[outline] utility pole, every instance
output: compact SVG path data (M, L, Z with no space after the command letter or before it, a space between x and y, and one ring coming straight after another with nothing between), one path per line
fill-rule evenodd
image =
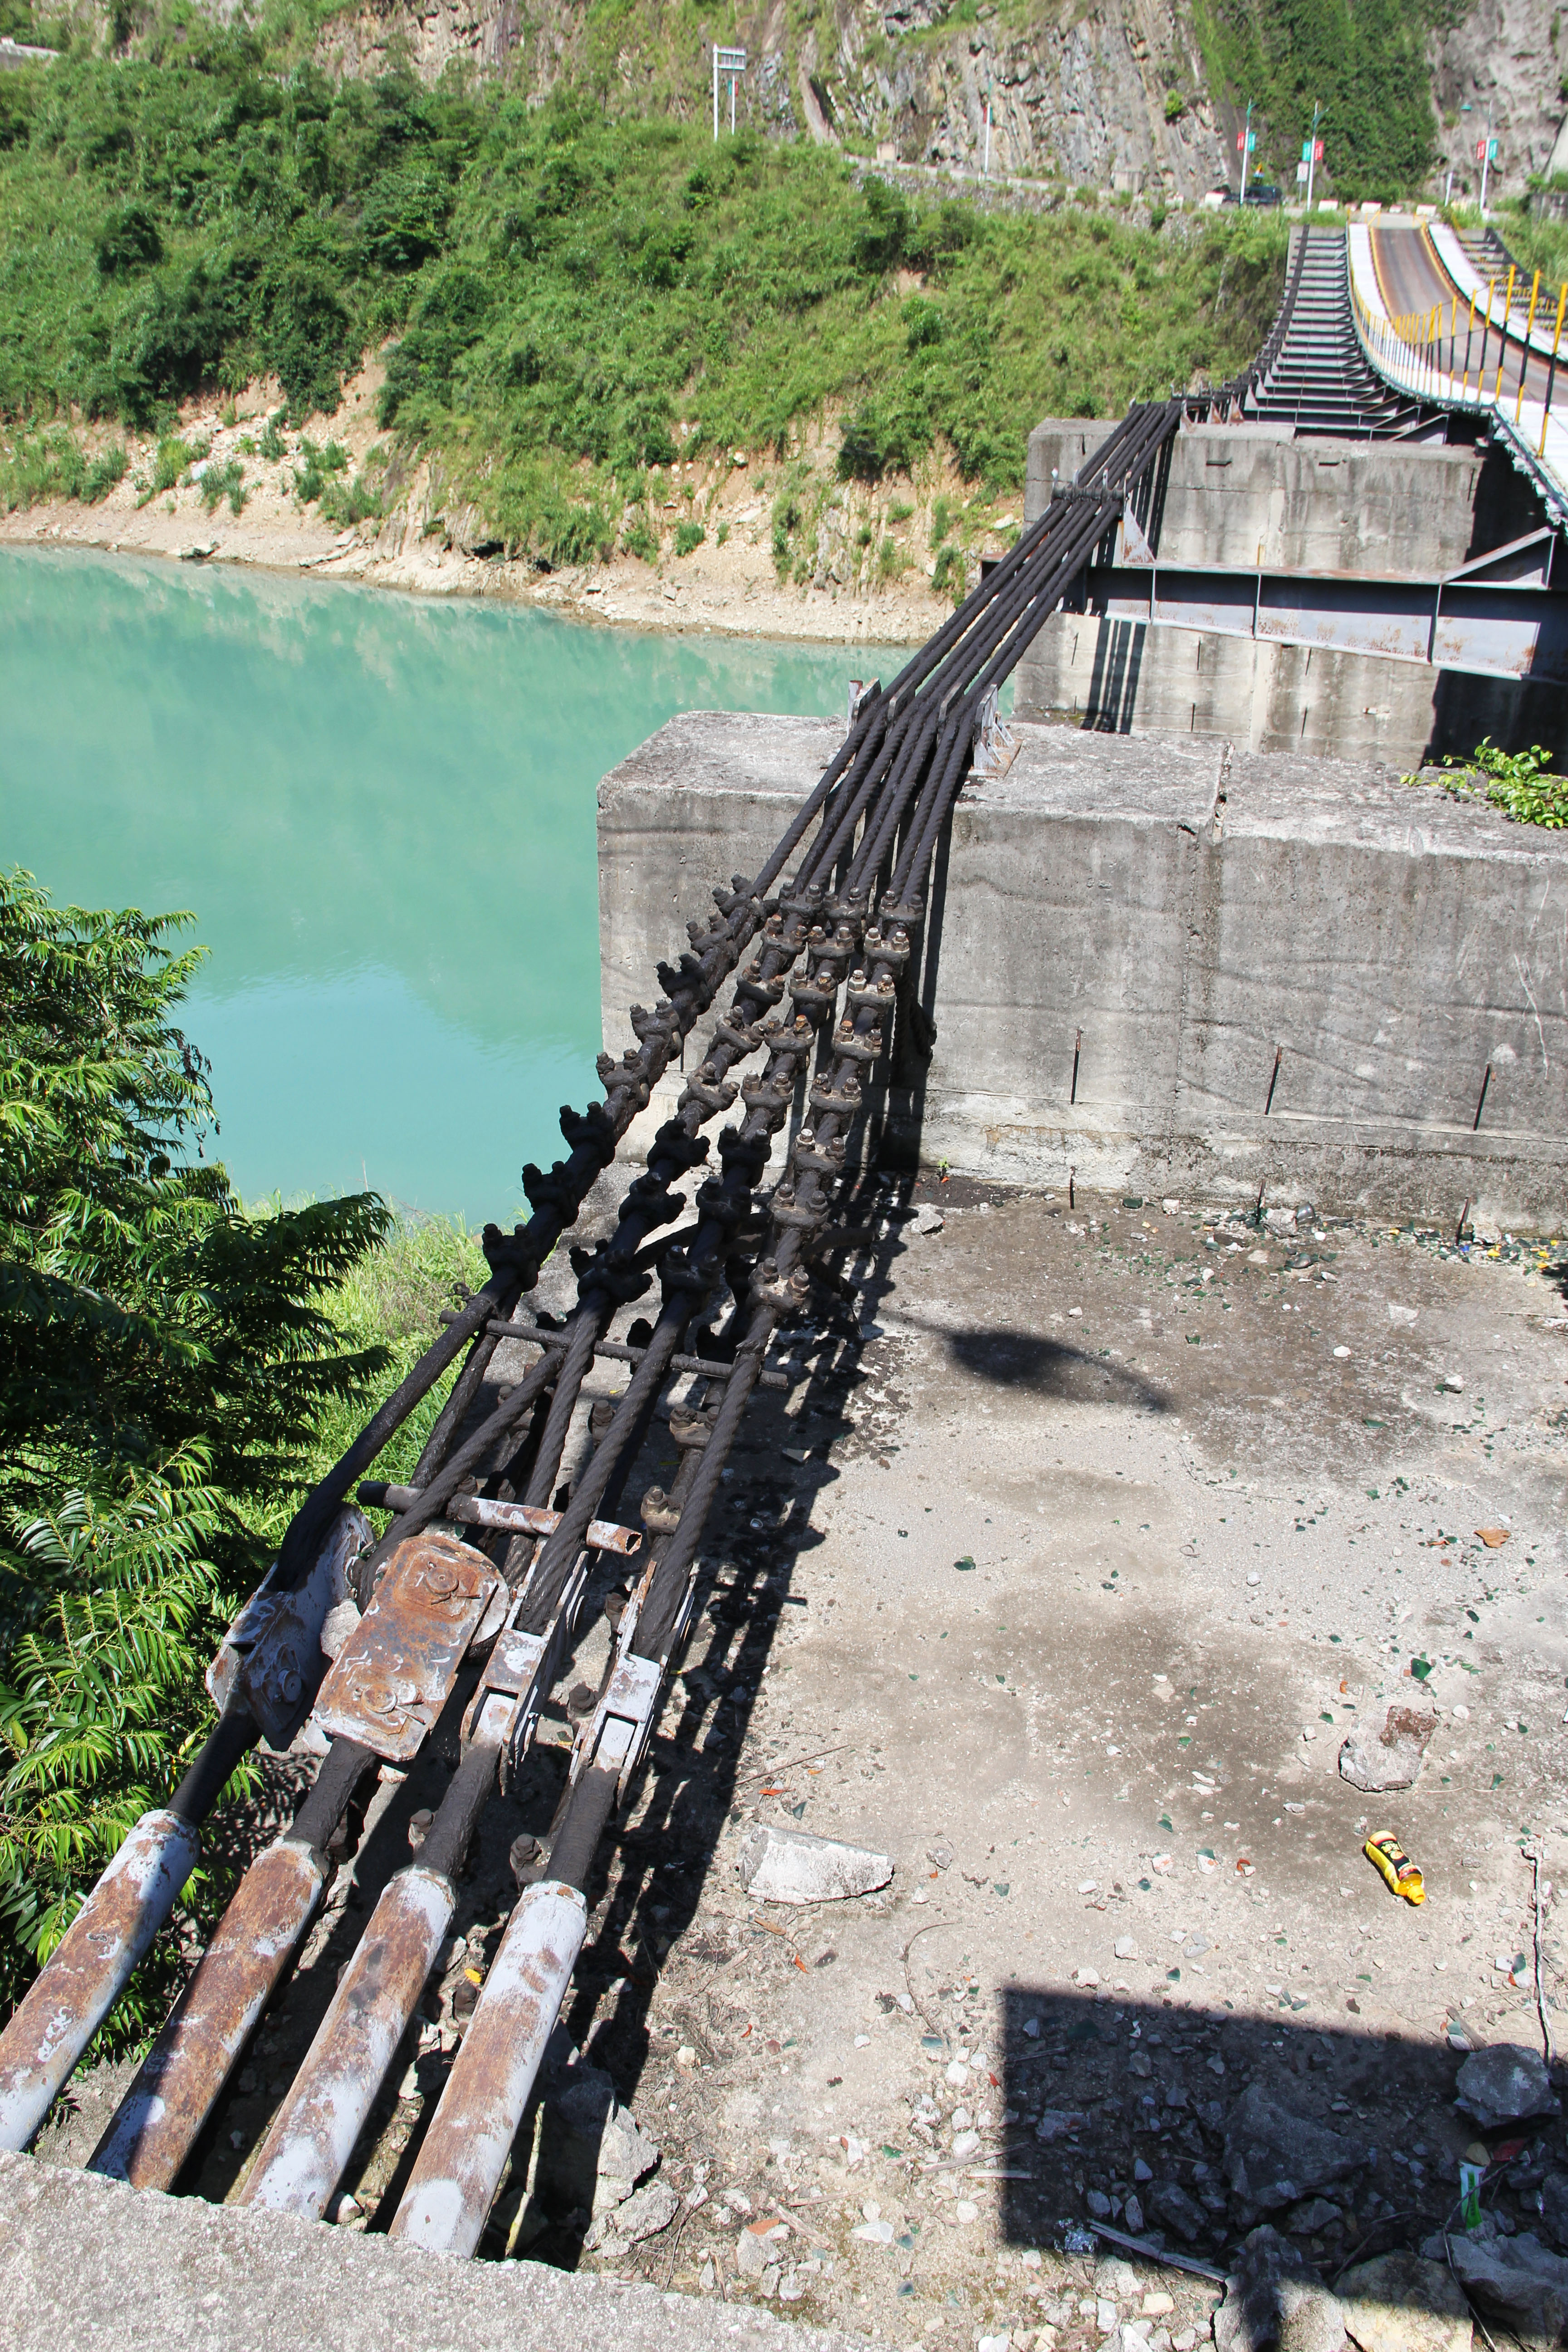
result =
M983 176L988 178L990 167L992 120L992 104L988 97L985 109L984 126L984 139Z

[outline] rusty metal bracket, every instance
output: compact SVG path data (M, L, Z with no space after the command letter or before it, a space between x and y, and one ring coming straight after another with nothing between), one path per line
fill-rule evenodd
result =
M634 1655L632 1645L657 1567L652 1563L628 1602L616 1630L616 1655L612 1671L593 1714L582 1728L574 1748L569 1778L574 1784L591 1768L617 1774L617 1801L624 1803L632 1777L645 1755L659 1711L668 1663L679 1652L689 1624L695 1601L697 1565L694 1560L688 1575L685 1593L659 1658Z
M411 1762L450 1694L469 1643L503 1581L490 1562L473 1548L451 1537L425 1531L397 1546L359 1626L341 1651L321 1689L311 1719L326 1737L353 1739L391 1763Z
M233 1704L242 1704L255 1719L268 1745L277 1751L287 1748L300 1729L331 1663L321 1638L328 1615L352 1595L348 1570L363 1548L374 1540L374 1531L361 1511L351 1507L339 1512L306 1580L292 1591L277 1589L278 1562L230 1626L205 1675L206 1687L220 1716Z
M456 1496L446 1504L443 1516L458 1523L545 1538L559 1525L563 1513L543 1507L498 1501L472 1496ZM642 1540L641 1530L609 1521L592 1520L586 1531L585 1542L591 1549L626 1555L637 1552ZM398 1515L409 1511L421 1497L421 1489L373 1482L363 1483L357 1491L359 1501L372 1507L384 1507Z

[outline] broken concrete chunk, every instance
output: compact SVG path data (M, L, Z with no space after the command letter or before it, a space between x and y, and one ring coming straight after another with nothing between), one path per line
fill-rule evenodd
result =
M737 1864L746 1889L760 1899L801 1905L866 1895L889 1884L895 1868L890 1857L836 1841L769 1823L753 1826L741 1844Z
M1542 2116L1554 2116L1561 2111L1545 2063L1539 2054L1525 2045L1498 2044L1472 2053L1458 2072L1455 2104L1486 2131Z
M1425 1751L1438 1721L1436 1713L1399 1705L1389 1706L1381 1730L1374 1732L1372 1723L1358 1726L1342 1745L1338 1760L1341 1776L1355 1787L1372 1793L1413 1786L1420 1771Z
M640 2189L626 2201L597 2218L584 2236L584 2246L590 2252L612 2244L625 2249L663 2231L674 2220L681 2203L676 2191L664 2183L652 2182Z
M1473 2333L1468 2304L1445 2263L1397 2252L1355 2266L1338 2281L1346 2332L1363 2352L1471 2352Z
M1463 2234L1451 2234L1448 2243L1455 2273L1483 2314L1501 2323L1529 2344L1556 2346L1568 2331L1568 2261L1552 2253L1531 2233L1521 2232L1511 2238L1499 2237L1482 2244Z
M599 2068L580 2064L561 2066L547 2087L541 2121L533 2195L553 2211L587 2209L596 2221L632 2198L637 2184L658 2162L659 2147L637 2125L631 2112L619 2104L612 2079Z
M1276 2104L1262 2085L1255 2083L1233 2109L1226 2132L1224 2159L1225 2179L1236 2198L1266 2213L1293 2203L1341 2179L1367 2162L1371 2152L1321 2125Z
M940 1211L932 1203L925 1202L919 1207L912 1221L914 1231L922 1235L931 1235L943 1231L944 1220Z
M737 2267L742 2276L760 2277L766 2269L776 2263L787 2245L789 2231L785 2222L765 2219L742 2229L737 2245Z

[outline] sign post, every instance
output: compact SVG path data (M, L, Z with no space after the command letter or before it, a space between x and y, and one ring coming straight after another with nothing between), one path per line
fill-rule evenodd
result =
M1315 101L1311 131L1308 141L1303 142L1301 153L1305 171L1297 173L1299 180L1304 177L1307 184L1306 203L1309 210L1311 206L1314 172L1316 163L1322 159L1323 143L1317 134L1321 105Z
M1499 151L1499 142L1491 134L1491 118L1489 112L1487 134L1477 142L1476 154L1482 166L1479 199L1479 206L1483 216L1486 207L1489 176L1491 164L1496 161Z
M1237 133L1237 144L1243 156L1241 178L1240 201L1245 204L1249 159L1256 147L1256 134L1250 127L1253 104L1249 100L1243 130Z
M732 135L736 127L736 86L739 77L746 70L747 54L743 48L725 47L715 45L712 49L712 115L713 139L716 142L720 134L720 76L728 78L730 96L730 129Z

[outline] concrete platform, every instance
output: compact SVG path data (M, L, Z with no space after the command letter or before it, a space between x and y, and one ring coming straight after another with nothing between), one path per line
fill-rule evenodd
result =
M0 2336L10 2352L138 2352L177 2347L184 2352L847 2352L848 2338L811 2328L789 2328L766 2312L581 2275L535 2263L480 2265L287 2217L140 2192L26 2157L0 2152Z
M1455 1225L1467 1203L1485 1220L1530 1228L1558 1213L1568 1127L1568 837L1521 826L1371 763L1253 753L1187 735L1131 739L1021 723L1019 753L1005 777L965 788L936 878L922 995L939 1034L933 1059L882 1066L873 1108L888 1155L1029 1184L1067 1182L1252 1201L1260 1183L1339 1210L1416 1214ZM672 954L715 869L752 871L842 737L838 725L806 719L694 712L671 722L605 779L598 802L605 1042L617 1053L654 961Z
M845 1218L872 1237L787 1339L794 1393L763 1391L703 1542L699 1615L628 1814L607 1846L568 2027L656 2138L681 2219L634 2248L589 2250L563 2219L524 2263L415 2258L373 2237L71 2181L13 2158L0 2166L0 2339L23 2352L189 2341L195 2352L581 2345L824 2347L957 2352L1007 2336L1011 2352L1103 2352L1102 2303L1134 2320L1148 2289L1172 2297L1148 2352L1204 2347L1218 2288L1159 2259L1120 2271L1068 2237L1096 2208L1224 2271L1253 2217L1223 2170L1228 2119L1251 2085L1383 2156L1276 2221L1326 2276L1375 2231L1422 2236L1447 2210L1472 2126L1452 2107L1458 2039L1538 2044L1531 1985L1510 1964L1532 1948L1531 1850L1548 1888L1568 1880L1562 1780L1568 1257L1453 1252L1436 1236L1324 1224L1280 1234L1121 1197L1051 1201L960 1181L861 1186ZM406 1809L372 1818L342 1880L346 1918L286 1990L216 2124L197 2195L229 2194L231 2132L263 2128L380 1884L408 1855ZM896 1864L886 1890L812 1908L756 1902L736 1870L747 1837L769 1822L874 1847ZM1338 1775L1340 1741L1417 1696L1441 1714L1415 1788L1370 1799ZM513 1833L546 1834L563 1783L572 1731L554 1718L495 1830L500 1866ZM1421 1911L1391 1896L1360 1852L1367 1829L1392 1829L1427 1874ZM510 1899L481 1855L453 1924L490 1949ZM1562 1898L1544 1896L1540 1933L1549 2000L1563 2000ZM357 2158L349 2186L378 2221L396 2185ZM608 1651L595 1618L564 1675L595 1680ZM674 1451L658 1424L632 1486L668 1475ZM429 1755L400 1801L429 1805L447 1766ZM1195 2243L1166 2218L1174 2189L1203 2204ZM450 2058L433 2049L417 2068L426 2116ZM554 1259L540 1300L559 1312L572 1279ZM1520 2229L1541 2224L1505 2180L1499 2200ZM743 2222L779 2231L760 2273ZM782 2336L768 2311L842 2336Z

